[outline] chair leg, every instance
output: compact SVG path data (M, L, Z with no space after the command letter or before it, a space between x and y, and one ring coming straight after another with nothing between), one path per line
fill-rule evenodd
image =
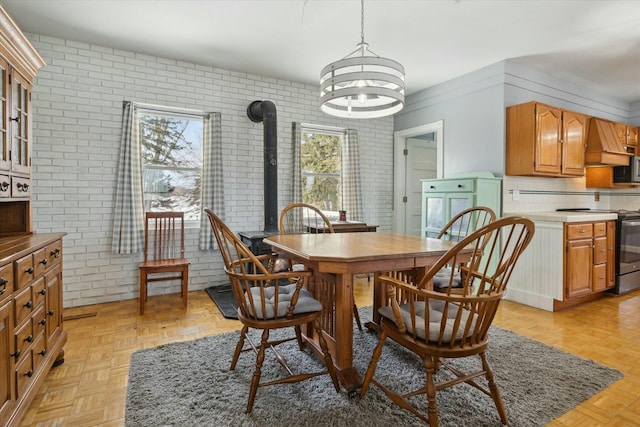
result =
M354 317L359 330L362 331L362 327L361 322L359 315L358 309L356 304L354 302L353 309L353 317Z
M297 325L294 327L296 338L298 345L300 351L304 351L304 346L302 338L301 329L300 325Z
M384 330L380 330L380 335L378 343L374 350L364 378L360 394L360 397L363 398L366 394L370 383L372 379L376 369L377 363L381 355L383 346L387 336L386 332Z
M264 361L265 355L265 350L269 345L268 341L269 335L269 330L264 328L262 335L261 341L256 358L256 365L255 370L253 374L251 382L250 389L246 411L247 414L251 413L252 409L260 382L261 373L261 369Z
M321 330L319 320L313 321L315 332L318 337L318 341L322 350L324 358L324 362L330 375L336 391L339 392L340 388L338 381L337 376L331 355L328 348L326 341Z
M435 366L438 362L436 357L427 356L422 360L425 367L427 380L426 387L426 392L428 404L428 422L431 427L438 427L438 413L436 403L436 391L434 379L435 371Z
M145 310L145 304L147 297L147 275L145 271L140 269L140 315L143 315Z
M234 370L236 366L238 360L244 346L245 339L247 332L249 328L247 326L243 326L241 330L240 336L235 349L234 354L231 365L230 370Z
M183 269L182 276L182 286L181 290L182 296L182 307L185 311L187 308L188 286L189 280L189 270L188 266Z
M488 382L490 392L495 404L499 414L502 424L506 425L508 424L508 420L505 408L498 388L494 380L493 373L487 360L484 352L480 354L482 362L483 369L486 373L485 375Z

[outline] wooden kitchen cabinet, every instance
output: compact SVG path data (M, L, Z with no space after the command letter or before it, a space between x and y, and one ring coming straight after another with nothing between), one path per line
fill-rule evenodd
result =
M614 250L615 240L615 221L600 221L598 222L568 223L564 225L565 243L564 276L565 284L565 296L567 300L586 296L606 290L615 285L615 254Z
M566 177L584 176L585 170L585 156L588 116L576 112L565 110L536 102L528 103L507 107L506 128L506 175Z
M626 151L635 155L638 142L638 127L632 126L622 123L614 123L614 127L616 135L625 148Z

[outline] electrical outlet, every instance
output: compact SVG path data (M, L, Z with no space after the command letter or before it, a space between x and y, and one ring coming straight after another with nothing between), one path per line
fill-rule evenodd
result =
M512 189L512 200L516 201L520 199L520 193L518 189L514 189L513 191Z

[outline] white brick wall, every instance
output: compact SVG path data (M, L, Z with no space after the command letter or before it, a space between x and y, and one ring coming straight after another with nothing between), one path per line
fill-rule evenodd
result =
M291 138L291 121L358 129L359 136L364 199L365 221L381 225L379 231L390 231L392 221L393 119L345 120L329 117L319 111L317 86L253 75L39 35L28 34L29 39L48 64L38 72L33 91L34 122L33 175L33 227L38 232L67 232L64 242L64 307L138 298L138 266L142 256L111 255L112 223L115 181L120 145L122 100L186 108L221 112L224 153L225 220L236 231L262 230L263 226L263 126L248 119L245 108L254 100L270 100L276 105L278 114L279 208L290 202ZM197 247L198 230L190 228L187 238L188 243L187 256L191 261L189 290L197 290L226 282L218 252L199 251ZM155 283L150 286L150 294L179 292L178 284Z

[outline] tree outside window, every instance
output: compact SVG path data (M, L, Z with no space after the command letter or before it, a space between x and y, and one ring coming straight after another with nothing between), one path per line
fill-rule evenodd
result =
M301 154L302 190L303 202L316 206L330 216L337 216L337 211L341 209L342 200L341 183L341 158L342 134L335 132L313 132L303 129L301 141L302 143Z
M172 117L141 112L139 121L143 175L143 187L144 207L145 211L182 211L185 215L185 220L200 220L201 197L203 122L201 118Z

